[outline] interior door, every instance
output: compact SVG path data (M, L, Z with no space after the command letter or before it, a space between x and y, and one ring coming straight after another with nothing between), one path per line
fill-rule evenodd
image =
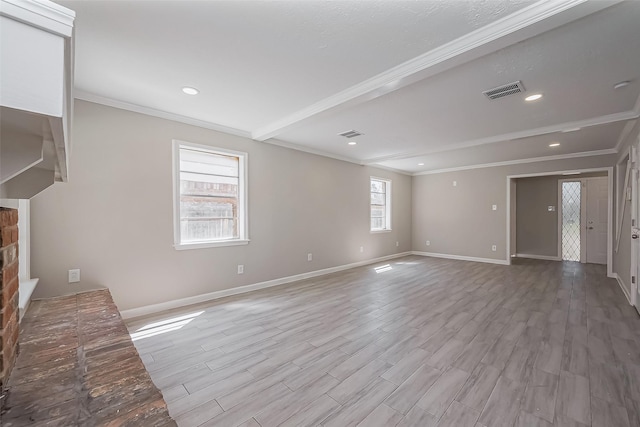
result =
M586 178L586 216L585 220L586 234L586 263L606 264L607 260L608 215L608 184L607 177Z

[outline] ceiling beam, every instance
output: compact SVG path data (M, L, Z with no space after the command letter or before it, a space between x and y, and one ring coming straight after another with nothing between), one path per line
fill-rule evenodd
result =
M624 112L601 116L584 120L569 122L548 126L510 133L457 143L449 144L429 150L425 150L418 152L402 153L374 158L364 160L361 164L374 164L385 161L405 159L443 152L489 144L561 132L566 130L579 128L581 129L624 121L637 119L640 114L634 110Z
M366 102L475 59L599 11L618 3L623 0L600 1L588 0L542 0L414 58L360 83L317 102L252 132L251 136L254 140L263 141L277 136L316 117L332 113Z

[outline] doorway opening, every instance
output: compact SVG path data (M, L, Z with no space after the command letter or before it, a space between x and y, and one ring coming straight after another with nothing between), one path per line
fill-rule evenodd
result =
M571 261L580 261L581 255L581 189L582 185L580 181L567 181L562 182L561 193L562 206L561 229L562 253L562 260Z

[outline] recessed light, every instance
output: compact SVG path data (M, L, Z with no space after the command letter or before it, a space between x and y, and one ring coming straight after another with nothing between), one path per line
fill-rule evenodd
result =
M418 166L424 166L424 163L420 162L422 163L418 163Z
M352 145L351 146L358 144L357 143L356 141L350 141L349 140L348 145Z
M560 146L560 143L557 142L549 144L549 147L555 147Z
M525 101L534 101L539 99L542 98L542 94L534 94L525 98Z
M623 81L613 85L614 89L619 89L628 86L631 82L629 81Z
M195 88L191 87L183 87L182 90L185 94L192 95L197 95L199 92L199 90Z

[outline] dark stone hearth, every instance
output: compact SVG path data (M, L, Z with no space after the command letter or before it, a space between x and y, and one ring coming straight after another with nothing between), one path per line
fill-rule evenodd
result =
M45 425L50 426L176 426L175 422L170 418L162 395L152 382L142 362L108 290L104 290L33 302L21 325L20 353L10 377L0 425L8 427Z

